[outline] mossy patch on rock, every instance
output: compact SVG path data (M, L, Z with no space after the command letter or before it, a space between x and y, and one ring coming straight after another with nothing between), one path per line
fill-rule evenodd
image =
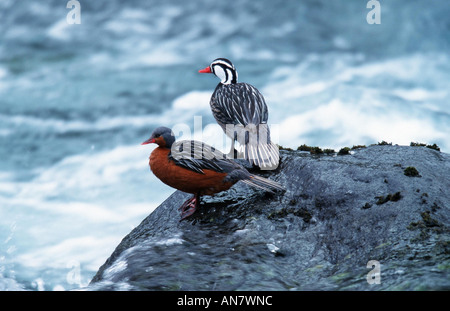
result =
M336 152L334 151L336 150L327 148L323 150L324 153L330 155L328 154L333 154Z
M439 151L440 151L440 148L435 144L431 145L427 145L426 147L432 149Z
M388 145L392 145L392 142L389 143L383 140L380 142L378 142L378 145L383 145L381 146Z
M322 154L324 153L322 149L319 147L312 147L311 151L309 152L312 154Z
M386 203L390 201L395 202L399 201L402 197L400 192L397 192L393 194L389 194L385 196L381 196L375 197L379 200L375 203L378 205L381 205Z
M330 155L336 153L334 149L327 148L323 149L319 147L315 146L309 146L305 144L304 144L297 147L297 151L306 151L311 153L309 154L314 154L319 155L323 154Z
M311 151L311 149L312 147L305 144L298 146L297 149L299 151L309 151L307 152Z
M428 229L433 228L439 230L437 231L441 231L440 228L443 228L443 225L437 220L431 217L429 210L424 212L420 213L422 220L420 220L416 222L411 222L409 226L408 227L409 230L422 229Z
M352 150L348 147L344 147L340 149L338 153L338 155L348 155L350 154L350 150Z
M298 151L308 151L312 154L322 154L324 153L322 149L320 147L314 146L307 146L305 143L297 148Z
M432 145L428 145L424 143L412 142L410 144L411 147L425 147L439 151L440 151L440 147L435 143Z
M363 205L362 209L368 209L372 207L372 204L371 204L367 202L366 202L364 206Z
M411 166L408 166L408 167L404 169L404 175L408 176L409 177L421 177L418 171L415 167Z
M287 215L291 214L295 216L300 217L307 223L311 220L312 216L310 212L307 209L303 208L287 207L289 208L283 208L272 213L267 216L268 219L275 220L286 217Z
M351 150L362 149L367 147L364 145L354 145L351 149Z
M279 150L291 151L295 151L293 149L288 147L284 147L280 145L278 145Z

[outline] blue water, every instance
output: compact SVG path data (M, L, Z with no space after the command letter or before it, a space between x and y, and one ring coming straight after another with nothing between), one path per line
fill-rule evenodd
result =
M107 258L121 239L173 191L155 178L148 169L148 156L153 147L139 145L149 136L152 129L161 125L186 127L198 135L202 126L207 128L200 138L212 144L224 142L221 133L217 132L208 105L210 95L218 81L215 77L196 73L218 57L227 57L236 64L240 80L255 85L264 95L268 104L274 139L283 146L294 148L302 144L338 149L342 147L386 141L407 146L412 141L439 145L442 152L450 152L450 7L445 0L409 0L381 1L381 24L368 25L366 1L329 0L279 1L207 1L81 0L81 24L68 25L66 1L56 0L22 1L0 0L0 290L66 290L84 287Z

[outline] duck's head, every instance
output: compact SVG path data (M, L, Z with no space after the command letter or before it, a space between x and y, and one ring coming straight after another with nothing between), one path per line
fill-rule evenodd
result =
M231 61L225 58L217 58L207 67L198 71L201 73L212 73L216 75L220 79L222 84L226 84L237 83L238 75L236 70L234 66Z
M152 133L149 139L143 142L141 145L144 145L154 143L158 144L159 147L170 148L175 141L175 137L171 129L166 127L157 127Z

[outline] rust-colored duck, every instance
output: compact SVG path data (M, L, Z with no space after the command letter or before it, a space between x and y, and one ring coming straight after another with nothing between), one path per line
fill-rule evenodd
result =
M193 214L198 209L201 195L211 195L227 190L239 181L241 181L252 186L272 192L279 190L284 190L282 186L276 182L250 173L243 167L232 160L227 158L222 152L202 142L190 140L176 141L171 129L166 127L159 127L154 130L149 139L142 143L142 145L155 143L159 146L151 153L149 160L150 169L161 181L170 186L181 191L194 194L194 196L186 201L180 208L181 212L181 220L185 219Z

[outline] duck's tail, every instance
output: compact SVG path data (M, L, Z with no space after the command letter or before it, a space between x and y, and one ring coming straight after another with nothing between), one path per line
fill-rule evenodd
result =
M248 178L249 179L243 179L242 182L243 182L254 187L262 189L266 191L274 193L274 192L279 191L285 191L284 187L278 183L272 180L251 174Z
M279 149L277 145L272 142L267 143L269 144L264 144L260 143L256 144L252 144L250 143L245 145L244 150L244 156L250 163L255 165L259 167L260 169L265 170L273 170L277 168L279 163Z

